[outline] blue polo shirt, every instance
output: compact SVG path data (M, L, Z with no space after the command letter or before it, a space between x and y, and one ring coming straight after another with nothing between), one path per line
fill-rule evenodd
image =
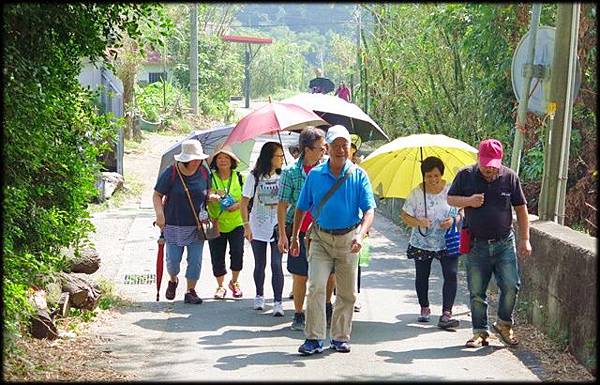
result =
M356 166L354 171L339 187L327 201L322 208L319 217L315 217L317 209L322 199L330 188L335 184L337 178L330 172L329 160L314 167L308 174L299 196L296 208L305 211L309 211L320 227L328 230L345 229L358 223L362 218L363 212L376 207L370 182L366 173L362 168ZM341 178L352 164L348 159L339 177Z

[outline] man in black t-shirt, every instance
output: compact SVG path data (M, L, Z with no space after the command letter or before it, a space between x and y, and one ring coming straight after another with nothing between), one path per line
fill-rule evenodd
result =
M529 238L529 224L526 202L517 173L502 165L503 149L501 142L494 139L486 139L479 144L478 164L464 168L458 172L448 193L448 205L465 208L465 224L470 231L471 249L467 255L467 274L473 330L473 337L467 341L466 347L477 347L488 344L487 340L489 336L488 327L486 294L490 278L493 272L500 290L498 309L498 320L492 325L507 344L512 346L518 344L518 340L514 337L512 327L512 315L520 285L516 252L523 256L531 255L532 250ZM512 224L512 206L517 216L519 235L516 250Z
M309 82L309 89L311 93L319 93L326 94L335 90L335 86L331 80L323 76L323 72L321 68L316 68L315 73L316 77Z

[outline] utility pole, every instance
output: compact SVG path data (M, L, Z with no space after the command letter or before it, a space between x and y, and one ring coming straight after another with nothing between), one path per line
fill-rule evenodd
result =
M546 135L545 142L546 150L544 154L544 170L538 210L540 220L547 220L556 221L557 217L562 222L564 218L564 202L562 207L563 213L559 213L559 195L565 195L568 170L569 147L574 87L577 35L579 11L579 4L558 3L557 23L553 61L551 71L550 100L556 107L556 113L551 125L551 130Z
M245 74L245 83L244 81L245 89L245 108L249 108L250 106L250 52L250 43L246 44L245 55L245 66L244 70Z
M190 88L191 96L190 100L193 115L198 115L198 22L197 3L193 3L191 7L191 36L190 59Z
M361 26L361 17L360 6L361 5L357 4L355 12L356 12L357 22L356 40L356 44L357 60L356 65L358 77L357 82L357 86L359 86L362 92L363 85L362 80L361 56L361 46L360 42ZM353 93L358 97L358 93L353 90ZM355 103L358 104L358 100L356 100Z
M523 145L523 136L526 124L529 100L529 96L531 81L533 77L533 65L535 54L535 49L542 5L538 3L533 5L528 44L528 48L526 62L524 66L525 77L524 78L523 88L518 108L518 113L515 131L511 161L511 168L515 173L519 173L520 162Z

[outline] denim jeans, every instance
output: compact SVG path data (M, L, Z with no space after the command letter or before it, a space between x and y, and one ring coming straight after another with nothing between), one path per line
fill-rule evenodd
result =
M256 240L251 240L251 246L253 251L255 262L255 267L253 275L256 288L256 295L264 296L264 288L267 247L270 242L267 242ZM274 294L274 302L281 302L284 283L284 279L282 267L282 255L279 251L277 244L278 243L274 241L270 243L271 249L271 269L272 277L271 281Z
M180 246L173 244L166 243L166 263L168 275L177 276L180 270L180 266L184 248L187 248L187 267L185 277L188 279L197 281L200 276L202 256L204 241L198 240L187 246Z
M471 250L467 255L466 265L468 286L470 294L470 302L473 333L488 332L487 301L487 288L493 272L500 292L498 308L498 315L499 323L512 325L512 315L520 285L520 281L516 255L515 240L512 231L507 238L498 242L489 244L484 240L474 239Z

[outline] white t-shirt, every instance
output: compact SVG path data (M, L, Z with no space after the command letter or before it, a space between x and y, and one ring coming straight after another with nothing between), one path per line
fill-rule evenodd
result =
M441 221L452 216L456 216L458 212L458 208L448 205L447 201L448 191L451 185L447 183L441 192L437 194L426 193L427 207L427 217L432 221L432 226L428 229L426 233L424 228L420 228L426 235L425 237L420 234L417 227L412 228L412 232L409 241L411 245L420 249L432 251L439 251L445 249L445 236L446 230L439 227ZM411 191L404 204L403 209L406 213L416 218L420 218L425 216L425 211L423 195L423 190L418 186Z
M279 181L280 175L276 174L269 177L260 177L253 202L252 210L250 214L249 223L252 233L253 239L265 242L269 242L274 240L272 236L274 227L277 223L277 209L279 189ZM254 192L255 178L251 172L244 183L242 195L248 198L252 198Z

